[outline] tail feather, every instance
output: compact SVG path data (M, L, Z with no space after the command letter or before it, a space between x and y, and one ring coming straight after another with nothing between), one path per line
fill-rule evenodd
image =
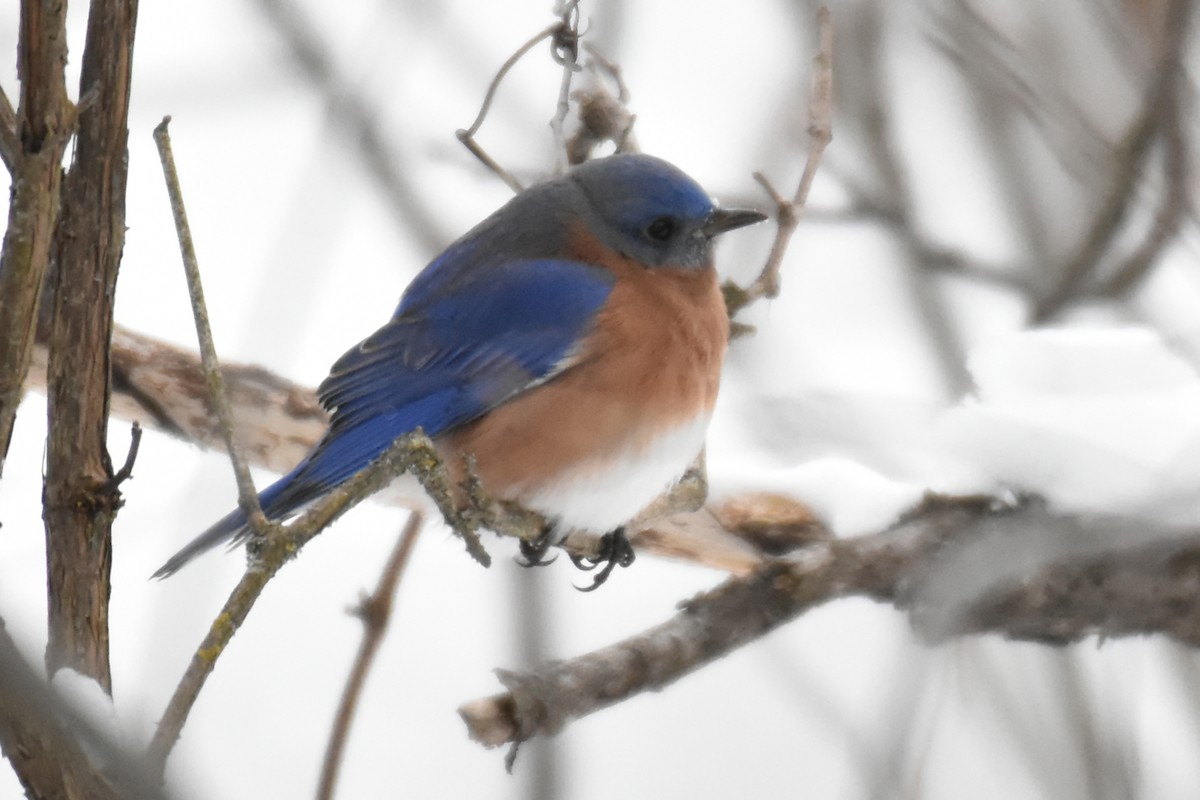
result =
M155 579L163 579L173 574L197 556L221 544L228 542L235 542L244 536L247 530L247 520L241 509L235 509L202 533L175 554L151 576Z
M298 466L259 494L260 504L266 516L273 521L283 519L349 478L381 454L400 433L415 428L413 408L407 407L392 414L383 415L340 430L336 436L326 436ZM171 575L197 556L223 543L237 544L249 533L248 522L241 510L234 510L210 527L168 560L152 577L161 579Z
M245 514L239 509L235 509L215 523L176 553L151 576L155 579L163 579L175 573L193 559L203 553L222 544L236 545L249 534L249 525ZM310 499L311 492L304 492L297 479L305 463L258 494L260 505L269 519L276 520L283 518Z

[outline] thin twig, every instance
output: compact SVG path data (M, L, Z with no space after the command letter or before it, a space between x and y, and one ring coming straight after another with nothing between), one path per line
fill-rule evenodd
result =
M172 150L168 127L171 118L167 115L154 130L154 139L158 149L167 186L189 290L209 399L217 416L234 472L239 494L239 504L254 531L261 536L265 536L271 525L263 513L253 481L233 432L233 419L209 323L198 264Z
M138 454L143 431L139 422L135 420L131 427L131 443L124 464L109 480L104 488L104 492L112 492L119 488L121 484L132 478L132 470Z
M161 775L168 757L199 694L220 656L253 607L264 588L277 571L305 545L341 515L403 473L410 472L424 482L442 468L435 448L430 439L419 433L402 435L375 461L326 495L295 521L270 536L251 540L248 544L250 558L245 572L194 654L159 723L147 752L147 759L155 773Z
M485 151L482 147L467 131L461 129L456 132L456 136L463 145L482 163L490 170L504 181L514 193L519 193L525 189L524 185L518 180Z
M566 148L563 126L568 110L571 74L578 69L577 64L580 33L578 29L578 0L559 0L554 13L559 16L559 20L536 34L519 47L501 66L489 85L476 118L468 128L456 130L456 137L476 158L501 179L516 193L523 191L523 184L491 157L475 138L489 111L500 84L511 68L536 45L547 38L551 39L552 54L556 62L563 66L563 74L555 116L550 123L557 145L556 149L560 173L564 167Z
M811 144L805 167L793 197L789 200L776 191L762 173L755 173L755 178L776 204L777 232L765 265L757 278L744 290L729 283L725 287L727 305L731 316L747 305L763 298L771 299L778 296L780 289L780 271L783 259L793 234L802 216L812 184L826 148L832 138L833 26L828 8L823 6L817 14L819 48L813 62L813 78L809 102L809 133Z
M567 144L564 128L569 109L571 83L575 72L579 69L577 63L578 59L580 34L578 27L579 15L578 5L580 0L557 0L555 12L560 16L560 22L552 43L552 53L555 59L563 68L555 114L551 121L550 126L554 136L557 167L556 172L561 175L568 167Z
M316 798L320 800L332 799L351 723L368 674L385 635L392 610L395 593L403 572L423 525L423 518L417 511L410 516L384 569L374 593L364 597L353 612L364 624L363 638L339 705L323 762Z
M459 133L460 137L471 138L479 131L486 117L501 82L511 68L527 53L541 41L554 35L558 28L560 23L554 23L536 34L519 47L502 65L494 76L487 89L481 106L473 123L466 129L460 129Z
M516 63L535 46L540 42L555 35L561 23L555 23L542 30L524 43L503 63L489 85L476 118L468 128L456 130L456 136L472 154L500 178L516 193L523 191L524 186L497 162L473 139L485 120L499 86L503 79Z

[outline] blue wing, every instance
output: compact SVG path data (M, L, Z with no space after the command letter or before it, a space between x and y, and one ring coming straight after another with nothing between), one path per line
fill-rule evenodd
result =
M475 271L472 281L456 283L415 303L406 295L390 322L338 361L317 391L322 404L333 412L329 434L308 460L306 475L326 489L344 480L380 454L398 436L419 426L431 437L471 421L524 390L553 376L567 365L575 347L589 329L611 290L611 274L600 268L565 260L528 260Z
M334 364L331 373L318 389L319 400L331 413L331 428L311 453L293 471L259 494L266 516L280 519L341 483L375 459L399 436L420 427L432 437L473 420L521 392L548 379L569 366L577 345L588 332L612 288L612 273L597 267L569 260L531 259L438 274L436 260L406 293L391 320ZM245 533L246 519L236 510L204 532L163 566L155 577L169 575L201 551Z

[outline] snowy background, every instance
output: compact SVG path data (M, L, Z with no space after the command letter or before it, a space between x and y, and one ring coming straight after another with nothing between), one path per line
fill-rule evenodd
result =
M1028 293L1084 234L1110 166L1099 153L1119 138L1140 103L1138 11L1155 3L929 2L887 8L870 36L873 3L833 2L839 63L876 59L887 79L888 127L908 184L900 193L870 157L869 97L852 67L836 73L835 142L785 266L783 296L746 314L759 333L733 344L707 457L715 495L772 487L810 503L843 536L877 531L929 489L953 492L1035 490L1061 509L1114 512L1192 525L1200 518L1200 386L1196 225L1191 215L1144 282L1127 297L1081 302L1030 332ZM454 709L500 688L490 670L528 663L515 617L536 590L549 657L571 657L662 622L681 600L722 580L720 572L644 557L595 594L577 594L569 564L528 571L513 565L511 543L488 539L496 564L484 571L442 527L430 527L419 543L353 731L339 787L341 797L623 797L1002 798L1193 797L1200 782L1200 661L1163 639L1094 642L1059 650L983 637L929 649L916 643L900 614L863 600L836 602L668 688L580 720L551 742L528 746L508 777L501 753L470 744ZM438 250L508 198L509 190L474 161L452 134L472 121L492 73L517 46L552 21L548 1L204 2L141 3L130 126L129 228L118 293L118 324L187 348L195 342L174 231L150 131L167 113L220 354L316 386L334 359L387 318L407 281ZM335 707L361 632L346 610L372 585L403 523L403 511L368 502L319 538L270 585L203 692L167 770L178 798L290 798L311 795ZM625 70L642 149L675 162L727 204L771 207L749 176L762 168L780 188L793 186L803 165L813 10L807 3L617 2L583 2L589 37ZM225 457L148 432L114 530L112 653L117 725L131 748L142 748L196 646L243 569L241 554L210 554L165 583L147 579L166 557L236 502ZM45 641L44 550L39 500L46 402L31 394L23 406L0 492L0 618L36 664ZM1031 194L1015 194L988 150L988 121L945 38L966 8L997 29L1031 74L1045 79L1047 139L1082 137L1058 150L1012 120ZM552 169L550 128L560 72L539 47L507 79L479 139L526 181ZM337 99L348 92L367 101L414 207L396 201L362 157ZM298 13L331 54L333 87L314 84L298 66L277 18L280 6ZM717 257L723 275L745 281L758 272L773 233L765 226L730 236ZM949 253L968 265L989 265L1000 281L927 268L933 255ZM0 52L15 54L16 3L0 8ZM84 4L77 2L70 36L74 70L83 45ZM904 195L901 222L862 200ZM127 442L126 421L113 421L109 448L119 462ZM22 796L14 777L0 769L0 799ZM1091 125L1084 134L1063 123L1064 108ZM0 83L16 97L11 57Z

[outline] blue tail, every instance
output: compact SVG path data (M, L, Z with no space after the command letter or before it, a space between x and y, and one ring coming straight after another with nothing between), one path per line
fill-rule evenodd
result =
M281 520L341 484L384 452L399 434L416 426L410 421L414 412L424 412L423 404L415 404L402 412L374 418L333 434L328 434L298 466L259 494L259 502L268 519ZM248 520L240 509L235 509L210 527L168 560L152 577L161 579L170 576L195 557L221 544L237 545L249 534Z
M221 544L228 543L232 546L242 541L249 533L249 525L246 515L239 509L235 509L203 532L174 555L153 574L153 578L161 579L172 575L195 557ZM269 519L277 520L286 516L307 500L288 503L286 495L296 493L287 491L302 470L308 465L306 461L259 494L260 505Z

